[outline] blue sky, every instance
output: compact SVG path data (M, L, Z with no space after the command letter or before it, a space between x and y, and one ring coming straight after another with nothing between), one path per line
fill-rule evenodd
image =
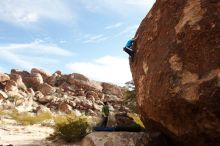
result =
M83 74L94 80L110 82L121 85L127 81L131 80L131 76L128 61L128 56L121 50L128 39L132 38L141 21L146 15L156 0L0 0L0 51L1 55L0 62L0 72L9 72L13 68L30 71L34 67L41 68L52 73L57 70L61 70L64 74L75 72Z

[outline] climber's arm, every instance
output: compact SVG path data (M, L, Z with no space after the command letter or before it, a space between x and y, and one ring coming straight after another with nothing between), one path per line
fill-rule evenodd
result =
M133 42L137 40L138 39L138 35L135 35L137 36L132 39Z

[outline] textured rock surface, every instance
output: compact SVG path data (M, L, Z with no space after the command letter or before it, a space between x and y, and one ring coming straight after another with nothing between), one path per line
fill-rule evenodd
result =
M56 90L55 88L46 83L42 84L39 86L39 92L40 90L42 94L45 95L49 95L53 94Z
M182 145L205 146L209 145L216 146L220 143L220 57L220 0L158 0L153 8L142 22L137 32L139 36L136 46L136 55L131 65L132 73L137 90L138 104L142 117L146 126L150 129L156 129L164 132L174 141L175 145Z
M121 132L95 132L86 136L81 143L81 146L144 146L148 144L149 143L149 139L147 134L143 133L122 132Z
M0 73L0 82L4 82L5 81L10 80L10 77L7 75L3 73Z
M41 69L33 68L31 71L32 74L36 74L37 73L41 74L42 78L43 76L44 82L49 76L50 78L51 74Z
M101 91L104 93L108 94L121 95L122 97L123 92L121 88L109 83L102 83L103 90Z

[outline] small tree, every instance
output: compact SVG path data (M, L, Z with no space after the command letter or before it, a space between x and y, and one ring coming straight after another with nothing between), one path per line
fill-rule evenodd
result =
M127 106L135 112L137 111L136 106L136 93L135 86L133 81L129 81L125 83L125 88L128 90L125 92L126 102L126 106Z

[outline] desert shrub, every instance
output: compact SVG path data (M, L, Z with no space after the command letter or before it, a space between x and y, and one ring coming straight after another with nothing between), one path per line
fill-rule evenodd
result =
M75 119L78 117L73 113L68 113L70 114L56 115L53 117L55 123L58 124L67 123L68 121L68 119Z
M14 112L10 114L11 117L19 123L23 125L31 125L42 122L43 121L47 120L52 118L51 114L46 112L45 113L41 113L37 115L31 116L33 115L29 115L26 113L20 113Z
M89 125L86 118L81 117L81 118L66 116L68 117L63 118L63 120L60 116L59 118L55 120L56 125L55 126L55 132L48 138L51 139L60 138L66 141L67 142L73 142L81 140L83 137L87 135L88 131Z
M6 114L3 110L0 110L0 116L2 116Z

